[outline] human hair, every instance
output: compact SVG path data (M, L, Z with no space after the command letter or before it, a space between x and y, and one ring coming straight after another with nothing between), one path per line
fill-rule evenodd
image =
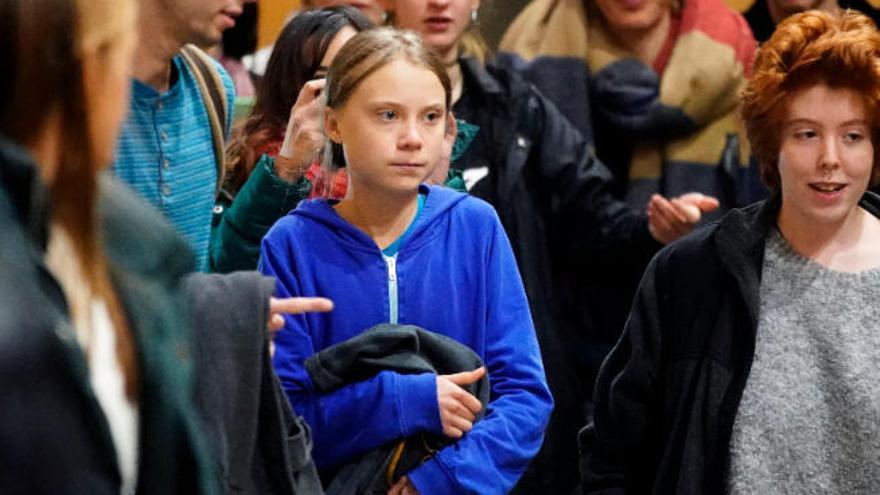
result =
M432 49L425 45L418 33L387 27L382 27L360 33L351 39L339 53L329 69L325 91L327 108L340 109L354 93L361 83L373 73L394 61L402 59L415 65L427 69L437 76L444 90L446 112L450 109L452 92L450 79L440 58ZM343 155L341 145L334 143L325 149L324 167L330 168L336 158Z
M783 122L793 93L817 84L825 84L833 88L851 89L862 97L869 115L873 116L871 137L875 152L874 165L876 171L879 148L880 122L876 117L880 111L880 35L870 18L854 11L828 13L814 10L791 16L781 22L769 40L761 46L757 55L752 76L742 94L741 115L753 153L758 162L762 180L772 191L780 187L778 164Z
M305 83L313 79L331 42L344 27L349 26L359 32L369 29L374 25L355 7L338 6L321 9L306 10L299 13L286 24L275 44L264 74L257 86L257 94L253 112L240 129L236 130L227 152L227 187L233 191L239 190L253 169L258 158L253 151L266 141L276 138L286 127L291 109Z
M258 13L258 3L245 3L242 12L236 19L235 26L224 31L222 35L222 51L224 56L234 59L241 59L246 55L255 51L257 47Z
M101 95L87 89L85 61L107 56L117 43L132 35L136 10L134 0L3 0L0 4L0 56L6 68L5 76L0 79L0 133L32 150L40 145L48 127L56 123L60 132L58 148L61 155L52 179L47 185L51 200L50 219L67 233L92 293L104 300L110 312L117 335L117 350L126 380L126 391L130 398L136 398L136 370L134 344L119 302L110 283L108 265L102 248L96 206L98 197L97 174L104 167L96 132L104 123L94 121L90 109Z

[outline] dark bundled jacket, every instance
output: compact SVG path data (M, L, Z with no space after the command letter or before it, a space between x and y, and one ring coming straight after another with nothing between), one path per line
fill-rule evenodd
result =
M322 491L317 473L311 458L311 436L307 424L294 414L272 367L266 330L269 301L274 291L274 280L254 272L236 272L228 275L192 274L185 279L184 290L192 309L193 349L197 372L195 394L195 402L203 428L217 464L214 470L220 486L225 486L228 494L293 495L320 495Z
M404 374L430 373L439 375L470 371L483 366L482 360L472 349L450 338L412 325L379 324L348 340L320 351L307 360L305 364L317 393L330 392L346 385L364 380L384 371L392 371ZM326 491L328 495L386 494L394 482L438 451L453 444L452 440L439 436L421 433L367 453L358 460L335 471ZM487 373L481 380L464 388L482 402L484 409L479 412L476 421L483 416L490 397L489 377Z
M63 292L43 262L47 239L47 197L37 169L25 151L0 138L0 398L0 494L119 494L120 478L110 428L91 388L87 362L74 334ZM169 224L117 183L101 182L101 212L106 253L110 262L110 275L133 332L140 366L140 451L137 493L142 494L206 494L218 492L191 404L192 359L180 286L181 278L194 268L194 259L186 245Z
M517 487L528 493L559 493L572 490L577 484L576 433L586 421L582 412L586 393L574 364L579 335L568 314L577 304L569 298L568 266L562 262L562 255L577 245L588 245L603 251L631 251L653 253L660 247L649 235L646 217L613 198L609 192L610 173L594 156L588 142L545 97L514 73L489 66L486 70L475 60L466 58L461 60L468 111L457 115L480 127L476 140L453 166L465 169L475 166L488 166L488 177L470 193L488 201L495 207L511 242L528 298L555 406L542 448Z
M650 264L643 279L623 336L603 365L595 390L594 424L584 429L580 435L583 493L663 493L696 494L725 492L729 457L729 446L734 421L753 360L759 307L759 291L766 236L775 224L781 202L777 196L744 209L731 210L723 219L662 250ZM868 191L859 204L875 216L880 216L880 197Z

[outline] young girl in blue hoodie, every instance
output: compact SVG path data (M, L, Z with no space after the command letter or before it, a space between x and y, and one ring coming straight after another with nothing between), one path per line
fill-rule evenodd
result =
M339 203L321 199L305 201L273 227L262 242L261 271L278 277L278 296L327 296L337 303L333 313L289 316L276 341L275 367L293 407L313 428L315 462L320 469L333 469L390 442L419 433L443 434L458 441L416 468L392 488L392 493L505 493L511 489L541 445L543 431L552 408L528 305L510 244L494 210L484 201L440 187L422 184L445 159L444 137L450 118L451 87L443 64L415 35L386 28L357 34L338 55L327 74L325 132L344 154L350 181L348 196ZM486 367L457 375L403 374L388 371L329 393L316 393L303 362L316 352L349 339L379 323L411 324L448 336L477 352ZM473 422L482 405L461 388L480 379L487 372L492 386L484 418Z

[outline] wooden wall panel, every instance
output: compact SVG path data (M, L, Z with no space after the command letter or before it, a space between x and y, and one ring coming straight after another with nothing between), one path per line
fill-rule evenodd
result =
M272 44L277 37L281 30L287 17L292 10L299 8L301 4L301 0L259 0L259 21L258 46L263 47Z

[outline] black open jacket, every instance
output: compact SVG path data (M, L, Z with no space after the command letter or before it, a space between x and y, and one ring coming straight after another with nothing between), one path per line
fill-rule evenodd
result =
M472 145L453 165L457 168L488 166L487 186L470 191L494 206L510 239L528 298L555 407L542 448L517 487L526 493L566 493L577 487L576 432L585 423L584 404L589 391L576 368L578 343L583 341L583 333L570 314L581 302L572 300L570 288L572 284L566 259L579 246L619 254L622 259L635 251L647 261L660 246L649 234L646 215L634 211L613 197L609 189L611 174L594 156L591 146L560 112L530 84L512 72L490 66L486 69L476 59L461 59L465 96L470 104L468 121L481 127L476 139L485 141Z
M731 210L724 218L661 250L647 268L622 337L603 365L595 389L594 423L580 433L582 493L628 493L686 494L725 493L729 456L729 444L737 411L753 360L759 307L759 292L766 236L775 225L780 205L778 195L746 208ZM880 216L880 196L867 191L859 204L875 216Z

